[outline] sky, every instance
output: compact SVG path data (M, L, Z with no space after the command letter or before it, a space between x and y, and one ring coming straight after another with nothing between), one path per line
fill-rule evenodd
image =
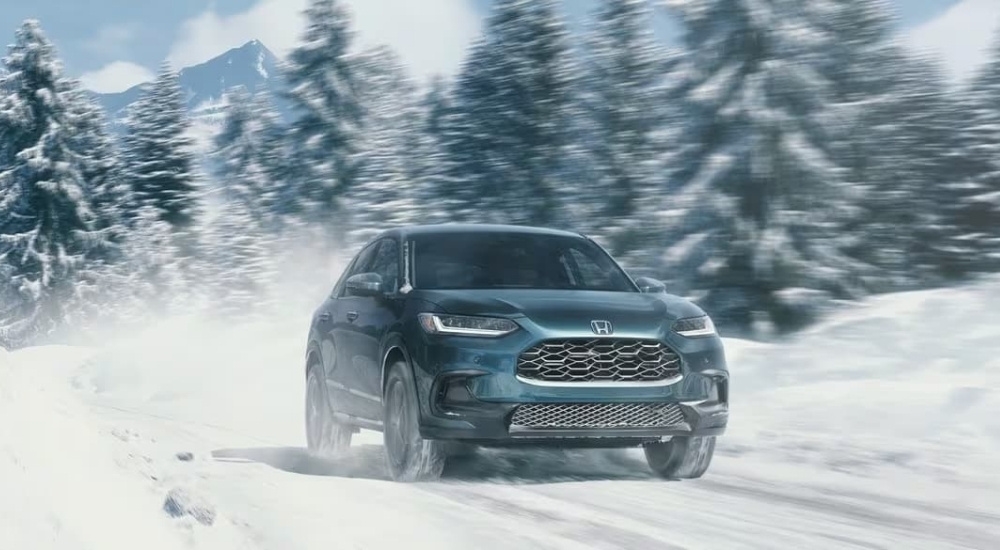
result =
M54 41L70 75L80 77L88 88L102 92L120 91L148 79L165 58L178 68L197 64L256 38L281 56L296 44L302 25L300 13L309 0L0 0L0 33L5 33L9 44L18 25L26 18L39 19L50 38ZM396 49L418 77L453 73L461 62L466 46L474 40L489 9L490 0L345 0L354 12L356 26L362 44L387 43ZM900 38L908 44L942 59L956 82L968 76L977 67L1000 24L1000 0L888 0L898 12ZM573 28L580 28L594 0L564 0L564 7ZM666 14L657 17L657 33L666 41L676 40L677 26Z

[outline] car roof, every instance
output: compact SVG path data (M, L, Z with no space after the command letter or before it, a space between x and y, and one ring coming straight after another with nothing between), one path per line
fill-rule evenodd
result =
M448 224L422 225L405 226L384 232L379 238L386 237L401 237L426 236L464 234L508 234L512 233L519 234L550 235L581 238L581 234L563 230L529 226L493 224L452 223Z

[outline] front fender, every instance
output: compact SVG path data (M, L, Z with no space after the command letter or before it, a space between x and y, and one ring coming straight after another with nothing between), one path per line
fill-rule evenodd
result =
M393 332L386 337L381 347L380 376L380 388L384 390L389 366L389 359L397 352L402 355L407 364L407 368L411 369L411 375L416 375L412 371L412 364L411 357L404 339L401 333Z

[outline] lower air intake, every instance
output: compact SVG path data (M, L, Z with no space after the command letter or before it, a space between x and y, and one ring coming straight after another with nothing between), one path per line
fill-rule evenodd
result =
M519 406L515 411L510 428L533 429L603 429L626 428L662 428L676 426L684 421L684 416L679 406L675 404L647 403L596 403L592 404L528 404Z

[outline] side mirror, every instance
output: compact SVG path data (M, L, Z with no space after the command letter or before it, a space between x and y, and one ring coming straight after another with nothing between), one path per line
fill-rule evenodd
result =
M382 279L380 275L376 273L361 273L351 276L346 282L347 295L356 296L369 296L367 297L381 296L384 292Z
M666 293L666 286L661 281L648 277L638 277L635 281L642 293Z

